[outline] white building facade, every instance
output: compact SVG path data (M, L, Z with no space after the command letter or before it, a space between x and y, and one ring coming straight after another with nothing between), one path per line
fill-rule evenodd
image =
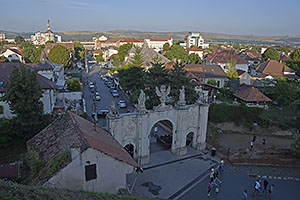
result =
M189 32L189 33L186 37L185 39L186 43L186 48L197 47L195 48L200 47L204 49L209 48L209 44L205 44L204 39L200 34L201 33L195 33Z

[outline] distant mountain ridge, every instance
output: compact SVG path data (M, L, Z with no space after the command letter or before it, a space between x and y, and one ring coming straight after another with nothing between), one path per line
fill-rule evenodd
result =
M160 38L166 37L169 33L174 40L175 41L183 41L188 32L187 31L177 32L149 32L145 31L125 30L116 30L112 31L101 32L85 31L58 32L56 34L61 35L64 41L74 40L78 40L82 41L87 40L91 40L93 36L100 35L104 35L109 38L119 38L128 39L145 38L147 34L151 38L159 37ZM300 46L300 35L294 36L266 36L246 35L226 34L218 33L214 33L200 32L204 38L206 42L228 42L250 44L256 44L277 45ZM30 35L34 33L30 32L20 32L20 33L9 31L0 30L0 33L5 33L7 38L12 37L16 37L18 34L25 38L30 38Z

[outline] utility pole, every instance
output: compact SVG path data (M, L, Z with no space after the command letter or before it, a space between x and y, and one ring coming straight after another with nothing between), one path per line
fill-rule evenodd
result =
M85 47L85 65L87 75L89 72L88 66L87 55L87 50Z

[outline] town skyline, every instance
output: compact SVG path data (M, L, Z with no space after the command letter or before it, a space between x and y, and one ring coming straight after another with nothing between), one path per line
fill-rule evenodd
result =
M243 35L260 35L264 36L287 35L300 35L300 22L297 20L300 16L296 9L300 6L300 2L294 0L284 1L280 0L272 1L271 5L267 2L261 2L257 0L244 3L233 0L225 2L216 1L212 2L196 1L191 1L186 10L181 1L176 0L172 1L166 0L162 2L155 0L150 3L145 1L139 2L134 0L129 3L117 0L115 3L90 0L78 1L69 0L62 2L55 0L51 1L43 0L12 0L3 4L7 7L13 6L18 15L10 15L8 9L4 10L0 13L0 17L7 20L0 22L0 30L19 32L28 32L45 31L47 20L50 19L52 30L56 32L85 31L97 32L119 30L128 30L158 32L172 32L197 31L211 33L217 33ZM12 16L7 18L8 15Z

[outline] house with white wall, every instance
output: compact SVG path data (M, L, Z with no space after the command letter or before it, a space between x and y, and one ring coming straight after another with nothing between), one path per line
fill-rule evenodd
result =
M16 61L22 62L23 61L22 57L23 53L20 51L16 49L7 49L3 51L0 55L0 57L2 56L6 57L9 61L9 62Z
M126 175L135 171L139 166L136 162L118 142L113 138L109 132L97 126L95 127L92 123L68 111L58 115L56 119L47 127L27 142L27 146L28 152L36 151L40 158L44 162L39 174L39 180L36 181L42 182L44 186L49 187L64 188L74 190L82 190L96 192L117 193L122 189L127 189L126 179ZM62 165L48 173L43 173L43 165L46 169L54 160L61 158Z
M205 44L204 39L200 34L201 33L195 33L189 32L187 36L186 34L185 41L186 44L185 47L188 48L196 47L196 48L200 47L204 49L205 49L209 48L209 44Z
M203 49L197 48L188 48L187 50L189 54L195 53L196 54L201 58L202 61L203 59Z
M55 102L54 86L54 82L44 77L39 74L37 74L37 80L41 87L43 91L42 96L40 99L43 104L44 108L44 113L51 113L53 109ZM10 76L14 66L18 68L21 67L22 63L0 63L0 96L3 96L6 90L5 86L10 80ZM0 101L0 105L2 105L4 109L2 114L0 114L0 117L12 117L13 115L7 103L3 101ZM25 65L26 68L32 70L32 67L28 66Z

